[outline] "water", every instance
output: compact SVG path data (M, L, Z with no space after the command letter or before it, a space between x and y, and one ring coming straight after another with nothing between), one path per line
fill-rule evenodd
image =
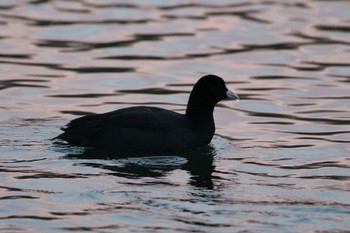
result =
M2 0L0 4L0 96L1 100L0 131L0 231L5 232L271 232L342 232L350 229L350 112L349 108L350 90L350 22L348 1L191 1L136 1L90 0L68 1L59 0L29 1ZM104 112L135 105L151 105L183 112L192 86L199 77L211 73L224 77L229 88L234 90L242 97L240 102L222 102L215 110L217 131L210 147L182 154L170 154L164 157L147 157L117 159L99 158L79 148L52 144L49 139L60 133L59 128L72 119L90 112Z

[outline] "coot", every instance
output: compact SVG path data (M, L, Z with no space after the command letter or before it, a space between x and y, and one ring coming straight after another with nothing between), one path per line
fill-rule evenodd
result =
M186 113L182 114L157 107L149 107L143 106L131 107L101 114L94 114L81 117L71 121L66 127L61 129L65 131L54 139L61 139L71 144L75 145L105 149L112 149L119 152L144 153L156 153L174 151L182 151L206 145L211 141L215 131L215 126L213 116L214 106L220 101L224 99L239 99L238 95L227 89L223 79L214 75L206 75L199 79L193 88L188 101Z

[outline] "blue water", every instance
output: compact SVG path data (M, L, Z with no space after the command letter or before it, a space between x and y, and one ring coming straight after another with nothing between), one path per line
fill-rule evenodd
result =
M349 108L350 90L350 32L348 10L350 5L349 1L273 1L142 1L86 0L6 1L0 3L0 232L289 232L344 232L350 230L350 112ZM110 159L108 153L52 143L49 139L60 133L59 128L78 116L93 112L99 113L136 105L148 105L184 112L189 92L198 78L210 72L225 78L228 87L238 93L241 98L239 102L223 101L215 108L216 134L209 147L182 153L173 153L159 158L149 153L132 158Z

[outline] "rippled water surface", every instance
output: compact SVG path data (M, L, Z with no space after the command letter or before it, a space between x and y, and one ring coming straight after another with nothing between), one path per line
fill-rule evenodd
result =
M1 0L0 5L0 172L0 232L294 232L342 232L350 229L350 44L350 2L333 0L283 1L196 1L178 0L174 1L60 0ZM59 128L72 119L91 112L104 112L135 105L151 105L184 112L191 87L199 77L209 73L222 76L230 89L236 90L241 98L240 102L223 101L215 110L216 135L208 148L158 157L153 156L117 159L101 158L80 148L52 144L49 139L60 133Z

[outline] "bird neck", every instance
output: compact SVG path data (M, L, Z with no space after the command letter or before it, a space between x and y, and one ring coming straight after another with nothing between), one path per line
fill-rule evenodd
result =
M194 97L196 96L191 94L188 102L186 111L186 115L190 117L213 118L213 114L215 105L215 103L211 103L210 99L205 97L206 96L200 96Z

